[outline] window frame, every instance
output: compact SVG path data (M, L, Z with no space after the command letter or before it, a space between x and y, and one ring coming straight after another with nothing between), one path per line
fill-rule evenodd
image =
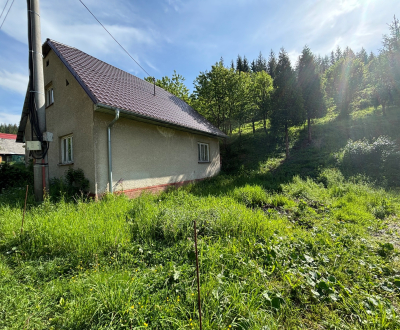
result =
M198 153L197 151L198 159L198 163L210 163L210 150L209 143L198 142ZM205 152L204 149L202 152L202 147L205 148ZM203 158L205 157L201 157L205 155L207 157Z
M54 104L54 91L53 86L48 86L50 87L46 88L46 107L48 107Z
M60 138L60 142L61 146L60 145L61 153L61 164L65 165L66 164L72 164L74 163L73 146L73 134L69 134ZM70 147L70 153L69 150L69 145ZM67 150L64 149L67 147Z

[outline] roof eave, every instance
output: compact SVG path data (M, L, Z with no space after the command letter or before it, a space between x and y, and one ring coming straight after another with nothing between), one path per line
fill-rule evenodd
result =
M228 137L224 134L223 135L206 132L189 127L179 125L168 122L158 119L135 113L131 111L107 105L100 103L96 103L93 110L100 112L109 114L113 114L116 109L120 111L122 117L142 122L150 123L169 128L173 128L178 130L183 131L194 133L215 138L224 138Z

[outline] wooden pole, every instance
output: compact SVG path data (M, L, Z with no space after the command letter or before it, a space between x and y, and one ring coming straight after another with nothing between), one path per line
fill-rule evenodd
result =
M21 227L21 236L23 232L24 220L26 211L27 197L28 193L28 189L29 185L27 185L26 188L25 202L24 207L23 217Z
M199 266L198 258L197 241L197 235L196 222L194 219L194 228L195 246L196 263L197 279L198 297L198 304L199 314L200 330L202 330L202 323L201 304L201 298L200 285Z

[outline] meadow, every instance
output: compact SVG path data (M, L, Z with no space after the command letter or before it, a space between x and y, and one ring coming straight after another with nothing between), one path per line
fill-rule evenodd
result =
M385 135L399 143L400 112L393 107L384 118L379 110L367 109L343 120L332 114L315 122L312 143L307 143L303 126L291 130L291 157L285 161L282 137L268 130L266 134L260 124L254 135L250 125L245 127L241 137L235 136L222 146L224 158L230 161L219 176L158 195L145 195L133 200L120 196L106 195L99 201L87 200L83 197L48 198L41 204L36 204L30 194L23 231L21 225L25 188L11 188L0 195L0 329L199 329L193 235L193 220L197 221L203 320L203 329L400 329L400 268L398 256L400 245L398 217L400 213L400 196L398 187L392 185L386 176L369 176L367 171L355 175L344 166L345 148L349 142L365 138L370 140Z

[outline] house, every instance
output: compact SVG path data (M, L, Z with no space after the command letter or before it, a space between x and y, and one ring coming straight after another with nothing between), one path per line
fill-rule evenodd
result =
M0 133L0 162L19 162L23 163L25 158L25 151L24 147L20 144L16 142L17 134L12 134Z
M75 48L47 39L43 46L43 60L46 98L46 119L47 131L53 133L53 139L48 150L49 178L62 177L69 168L82 169L90 184L90 192L97 196L108 190L123 191L130 196L136 196L144 190L159 191L172 185L176 185L213 176L220 172L220 160L219 139L224 138L224 134L183 101L165 90L91 56ZM26 97L19 127L17 141L24 142L31 136Z

